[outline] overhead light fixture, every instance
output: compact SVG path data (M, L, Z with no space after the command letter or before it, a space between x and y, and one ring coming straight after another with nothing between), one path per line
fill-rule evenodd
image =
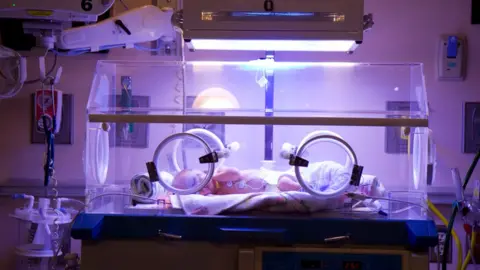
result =
M264 7L256 0L247 0L236 3L234 10L228 1L208 0L202 1L202 5L198 5L197 0L183 0L184 9L173 21L176 26L182 30L183 37L190 49L195 50L263 51L295 51L326 52L352 52L362 43L364 31L372 27L373 23L373 15L364 13L364 0L303 1L290 5L277 4L275 8ZM275 2L275 0L266 2Z
M193 39L189 41L191 49L197 50L223 50L246 51L302 51L325 52L353 52L358 45L356 41L350 40L264 40L216 39Z

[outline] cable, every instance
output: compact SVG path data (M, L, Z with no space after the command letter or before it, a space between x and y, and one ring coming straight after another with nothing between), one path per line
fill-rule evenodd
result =
M418 207L427 211L428 213L428 208L427 208L420 204L407 201L400 200L387 198L381 197L370 196L358 193L350 192L345 194L347 195L346 196L353 199L361 201L368 200L366 199L377 200L393 202L404 203L417 207ZM401 209L404 210L408 210L411 208L404 208L406 209Z
M452 215L451 215L446 234L445 253L449 254L448 253L450 249L449 242L451 238L451 234L456 216L457 213L459 209L459 204L458 202L454 204L453 209ZM480 159L480 149L479 149L476 154L473 161L470 166L465 177L464 182L462 188L463 192L466 188L475 168L476 168L477 164ZM442 263L442 270L447 270L447 261L446 257L444 257Z
M474 266L474 269L477 269L477 265L475 257L475 255L474 251L472 253L474 254L471 256L471 260ZM476 250L475 249L475 247L477 243L476 242L475 240L475 246L474 244L473 249L471 247L470 250ZM471 241L471 237L469 237L470 242ZM468 236L467 237L468 239Z
M466 257L461 267L461 270L465 270L468 266L469 262L472 258L474 255L472 257L472 252L475 248L476 240L476 235L475 228L473 228L472 231L471 239L470 243L470 247Z
M465 190L472 175L480 159L480 150L478 150L471 165L468 170L463 184L463 190Z
M182 109L183 114L185 114L185 102L186 98L184 96L185 92L184 91L184 73L185 65L181 65L181 66L176 73L176 81L174 91L175 89L175 98L174 96L173 102L181 107ZM187 160L187 155L186 153L185 148L182 147L181 152L182 158L182 162L185 169L187 169L188 168L189 164ZM176 124L171 124L172 132L172 134L176 133ZM171 162L170 166L174 167L174 161L172 156ZM182 125L183 132L186 128L186 125ZM177 107L176 104L175 107Z
M77 48L77 49L65 51L51 50L56 54L54 55L65 56L78 56L87 53L91 53L93 49L89 48ZM108 50L116 48L120 48L125 47L125 44L115 44L117 45L112 45L100 46L98 49L98 51Z
M457 247L457 267L456 269L458 270L462 268L463 254L462 246L459 238L458 235L455 230L452 230L452 234L456 245ZM442 222L447 227L449 223L442 213L439 211L431 201L427 199L427 203L428 207ZM447 256L446 250L444 250L444 257L448 257Z
M119 0L122 5L125 9L125 10L129 10L129 8L127 4L126 4L124 0Z
M57 54L54 54L54 61L51 67L46 74L46 76L48 76L54 71L57 64ZM41 82L42 79L41 78L37 78L39 79L29 80L25 81L24 84L33 84Z
M57 64L58 56L78 56L87 53L91 52L91 48L84 48L80 49L77 49L64 52L56 50L51 50L54 54L54 61L50 69L47 71L46 76L48 76L54 71ZM104 46L100 47L100 50L106 50L115 48L124 47L124 45L111 45L107 46ZM33 80L28 80L23 83L25 85L33 84L41 82L42 78L38 78ZM45 55L45 56L48 54L48 50Z
M444 254L448 254L450 250L450 246L449 243L451 238L452 230L453 232L453 227L456 215L458 211L458 203L455 203L452 214L448 223L447 224L447 230L445 239ZM447 270L447 256L444 256L443 260L442 261L442 270Z

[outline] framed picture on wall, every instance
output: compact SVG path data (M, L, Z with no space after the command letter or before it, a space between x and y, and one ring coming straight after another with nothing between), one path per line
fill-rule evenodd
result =
M203 124L199 123L197 124L184 124L183 128L184 132L188 131L188 130L196 128L200 128L205 129L213 133L225 144L225 125L221 124ZM223 116L226 114L223 112L217 112L195 113L190 113L190 112L186 115L204 115L219 116ZM183 143L185 148L195 148L202 147L198 144L191 140L187 140ZM186 96L186 107L190 109L192 106L196 97L197 96ZM201 138L206 141L209 146L216 145L208 138ZM211 149L214 150L216 149Z
M408 144L409 135L413 133L413 130L410 130L410 128L406 129L408 127L386 127L385 138L385 153L392 154L407 154L409 146L410 144L410 151L413 151L413 143ZM419 112L419 105L417 102L403 101L387 101L386 108L388 112ZM391 115L387 115L387 118L399 118L398 113L395 113Z
M149 124L143 123L114 123L111 128L109 132L109 141L110 147L137 148L148 148L148 142ZM146 108L150 107L150 96L132 96L131 105L132 108ZM115 107L121 107L122 95L109 96L110 104L116 103ZM133 114L134 112L126 112L126 114ZM143 113L135 112L137 114L141 114Z

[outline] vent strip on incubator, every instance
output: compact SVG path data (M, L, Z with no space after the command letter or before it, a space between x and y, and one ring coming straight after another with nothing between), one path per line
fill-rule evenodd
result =
M302 126L306 125L310 126L314 125L329 126L367 126L390 127L428 127L428 119L389 118L354 118L332 117L289 117L239 116L215 116L193 115L183 116L185 115L133 115L93 114L89 114L89 122L108 123L166 123L189 124L201 123L206 124L222 124L245 125L287 125Z

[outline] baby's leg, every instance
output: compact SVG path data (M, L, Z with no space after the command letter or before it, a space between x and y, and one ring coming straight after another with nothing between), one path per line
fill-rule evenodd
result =
M281 192L294 191L299 191L301 190L301 186L300 185L293 176L285 175L281 175L278 181L277 187Z

